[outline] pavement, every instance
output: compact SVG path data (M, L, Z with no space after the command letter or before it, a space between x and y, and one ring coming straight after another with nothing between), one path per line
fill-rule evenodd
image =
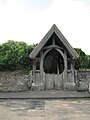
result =
M90 98L90 94L87 92L83 92L71 91L57 90L51 91L53 90L49 90L47 91L30 91L16 92L0 92L0 99L62 99L77 98Z
M0 102L0 120L90 120L90 100L88 99L52 99L20 99L1 99Z

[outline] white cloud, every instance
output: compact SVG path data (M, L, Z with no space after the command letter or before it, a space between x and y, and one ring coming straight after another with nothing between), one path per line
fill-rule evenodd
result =
M90 54L89 44L90 34L89 35L90 27L90 18L88 10L85 5L83 1L77 1L67 0L69 1L65 0L54 0L54 3L53 7L57 8L52 10L54 10L54 13L56 13L55 17L55 21L57 25L61 31L71 44L74 47L79 47L83 49L87 54Z
M73 47L79 47L88 54L90 54L89 44L90 34L89 36L90 26L90 17L89 8L90 6L87 7L85 3L81 0L75 1L77 0L53 0L53 2L51 6L49 8L45 9L41 12L31 12L31 10L27 5L24 0L23 1L21 0L18 2L18 0L7 0L7 4L6 2L5 4L0 6L0 41L1 43L7 41L8 39L19 40L25 41L25 42L30 44L39 42L46 33L50 28L55 23ZM29 0L29 4L31 4L30 2Z

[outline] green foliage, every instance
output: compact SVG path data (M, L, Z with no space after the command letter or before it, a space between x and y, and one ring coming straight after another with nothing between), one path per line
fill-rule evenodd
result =
M11 40L9 40L9 41L1 45L0 46L0 70L15 70L26 69L31 70L31 63L29 57L29 55L33 49L34 49L35 45L28 45L24 42L19 42Z
M87 69L90 69L90 55L87 55Z
M28 45L24 42L20 42L11 40L8 40L7 42L1 45L0 46L0 71L5 70L3 71L8 70L31 70L31 62L29 58L29 55L36 46L37 45ZM78 69L90 69L90 55L86 55L81 49L77 48L75 48L76 52L80 55L79 56L78 60L75 61L75 68ZM48 65L46 66L50 67L50 65L48 63L47 61L47 63Z
M90 55L86 55L80 48L75 48L76 52L79 54L79 58L75 61L75 69L90 69Z

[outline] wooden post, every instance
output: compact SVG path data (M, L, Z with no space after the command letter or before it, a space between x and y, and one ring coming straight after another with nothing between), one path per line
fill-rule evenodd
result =
M55 37L53 35L52 41L52 45L55 45Z
M33 63L33 83L36 83L36 74L35 76L36 68L36 60L34 58Z
M59 74L59 65L57 63L57 74Z
M40 64L40 69L41 79L41 83L43 83L43 51L41 51L41 55Z
M72 76L72 82L74 82L74 61L71 62L71 66Z
M67 82L67 53L65 49L64 52L64 82Z

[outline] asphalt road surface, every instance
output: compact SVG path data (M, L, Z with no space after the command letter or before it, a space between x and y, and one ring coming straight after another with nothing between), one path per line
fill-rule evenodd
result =
M18 99L9 100L5 99L7 100L0 100L0 120L90 120L90 100L88 99L70 99L50 100L44 100L40 99L40 100L23 99L17 100Z

